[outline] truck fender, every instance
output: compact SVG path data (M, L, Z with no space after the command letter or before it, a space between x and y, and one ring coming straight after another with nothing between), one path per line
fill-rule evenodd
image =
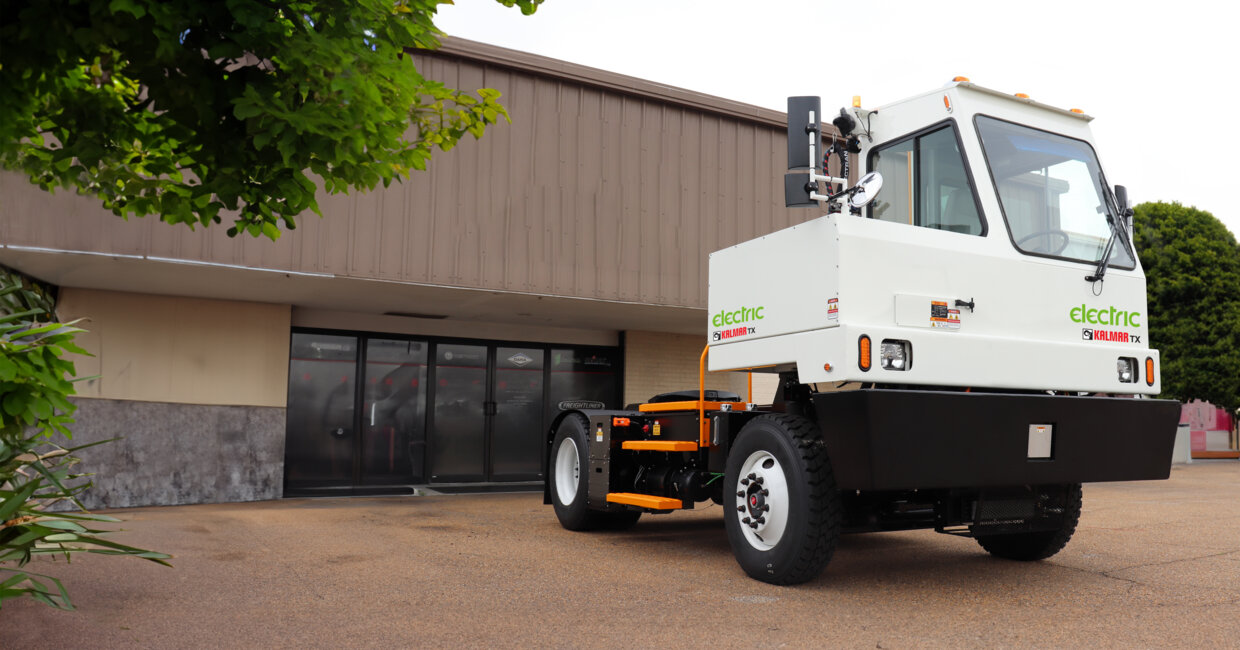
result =
M562 411L556 415L545 435L545 447L543 457L543 490L544 504L548 505L552 503L550 498L551 462L552 447L557 430L564 419L574 414L579 414L589 419L590 414L598 412L593 410L570 409Z

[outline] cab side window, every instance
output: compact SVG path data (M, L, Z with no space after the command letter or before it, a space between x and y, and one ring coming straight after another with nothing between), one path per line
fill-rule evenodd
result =
M868 209L871 218L973 235L982 235L984 230L953 127L947 126L886 145L870 153L869 170L880 172L885 180L882 191Z

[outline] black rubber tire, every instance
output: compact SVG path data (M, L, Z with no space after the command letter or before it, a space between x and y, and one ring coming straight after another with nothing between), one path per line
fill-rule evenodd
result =
M1028 533L980 536L976 538L980 546L992 555L1005 559L1021 561L1036 561L1051 557L1064 548L1074 533L1079 520L1082 504L1082 490L1080 484L1068 485L1064 506L1065 511L1063 525L1059 530Z
M552 446L548 466L549 493L558 520L565 529L576 531L592 530L602 528L610 530L623 530L631 527L640 519L641 511L622 510L609 512L591 510L588 506L588 471L589 463L588 420L582 415L574 412L563 419L558 427ZM578 481L575 492L568 504L564 504L558 491L556 464L560 447L566 439L576 446L579 465Z
M724 503L736 503L729 496L746 489L741 483L740 471L747 459L755 452L764 451L774 457L783 471L787 486L788 520L782 535L771 549L762 549L751 544L742 529L745 514L730 505L725 506L725 529L737 563L751 577L771 584L784 585L803 583L818 577L833 556L841 530L842 504L822 436L816 425L803 417L784 414L767 414L753 419L742 428L729 452L724 481Z

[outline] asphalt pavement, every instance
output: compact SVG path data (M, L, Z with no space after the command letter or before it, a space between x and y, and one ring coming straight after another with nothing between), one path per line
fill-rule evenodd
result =
M1086 485L1082 523L1066 549L1046 562L1022 563L991 558L972 540L922 531L845 536L825 574L810 584L780 588L748 579L732 560L718 506L660 516L645 516L630 532L574 533L562 530L539 494L281 500L257 503L145 508L111 511L126 521L115 539L175 554L174 569L128 558L83 555L71 563L39 561L31 568L62 577L78 609L65 613L31 602L9 603L0 613L0 648L347 647L351 648L612 647L841 647L874 648L977 647L1240 647L1240 462L1214 461L1174 467L1169 481Z

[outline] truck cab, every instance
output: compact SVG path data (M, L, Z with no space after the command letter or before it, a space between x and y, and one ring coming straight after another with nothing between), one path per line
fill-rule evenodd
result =
M1081 513L1082 482L1167 479L1179 407L1175 401L1151 399L1160 392L1158 351L1149 347L1145 279L1133 246L1125 190L1109 185L1093 145L1087 115L977 86L961 77L941 88L872 110L842 108L826 143L819 99L800 97L789 100L789 169L784 185L788 206L821 205L823 216L713 253L710 257L706 337L700 370L776 373L779 387L770 404L703 390L661 396L622 411L582 410L562 413L547 435L549 468L545 496L566 529L631 527L644 514L664 514L709 500L722 505L725 528L737 562L750 577L778 585L815 579L830 560L840 533L924 529L971 537L997 558L1026 561L1049 558L1068 544ZM849 181L855 156L859 181Z
M772 365L767 371L796 370L802 382L846 382L1155 395L1160 392L1158 352L1149 348L1144 275L1131 250L1128 224L1112 205L1088 127L1090 116L985 89L966 81L871 111L856 111L851 138L858 140L861 173L878 172L884 180L880 194L856 214L836 213L717 252L710 259L709 312L726 314L740 307L763 310L744 333L710 326L710 371ZM814 279L773 290L760 267L777 263L788 276ZM1112 232L1108 219L1119 224L1103 277L1093 280ZM873 361L862 364L860 336L869 336Z

